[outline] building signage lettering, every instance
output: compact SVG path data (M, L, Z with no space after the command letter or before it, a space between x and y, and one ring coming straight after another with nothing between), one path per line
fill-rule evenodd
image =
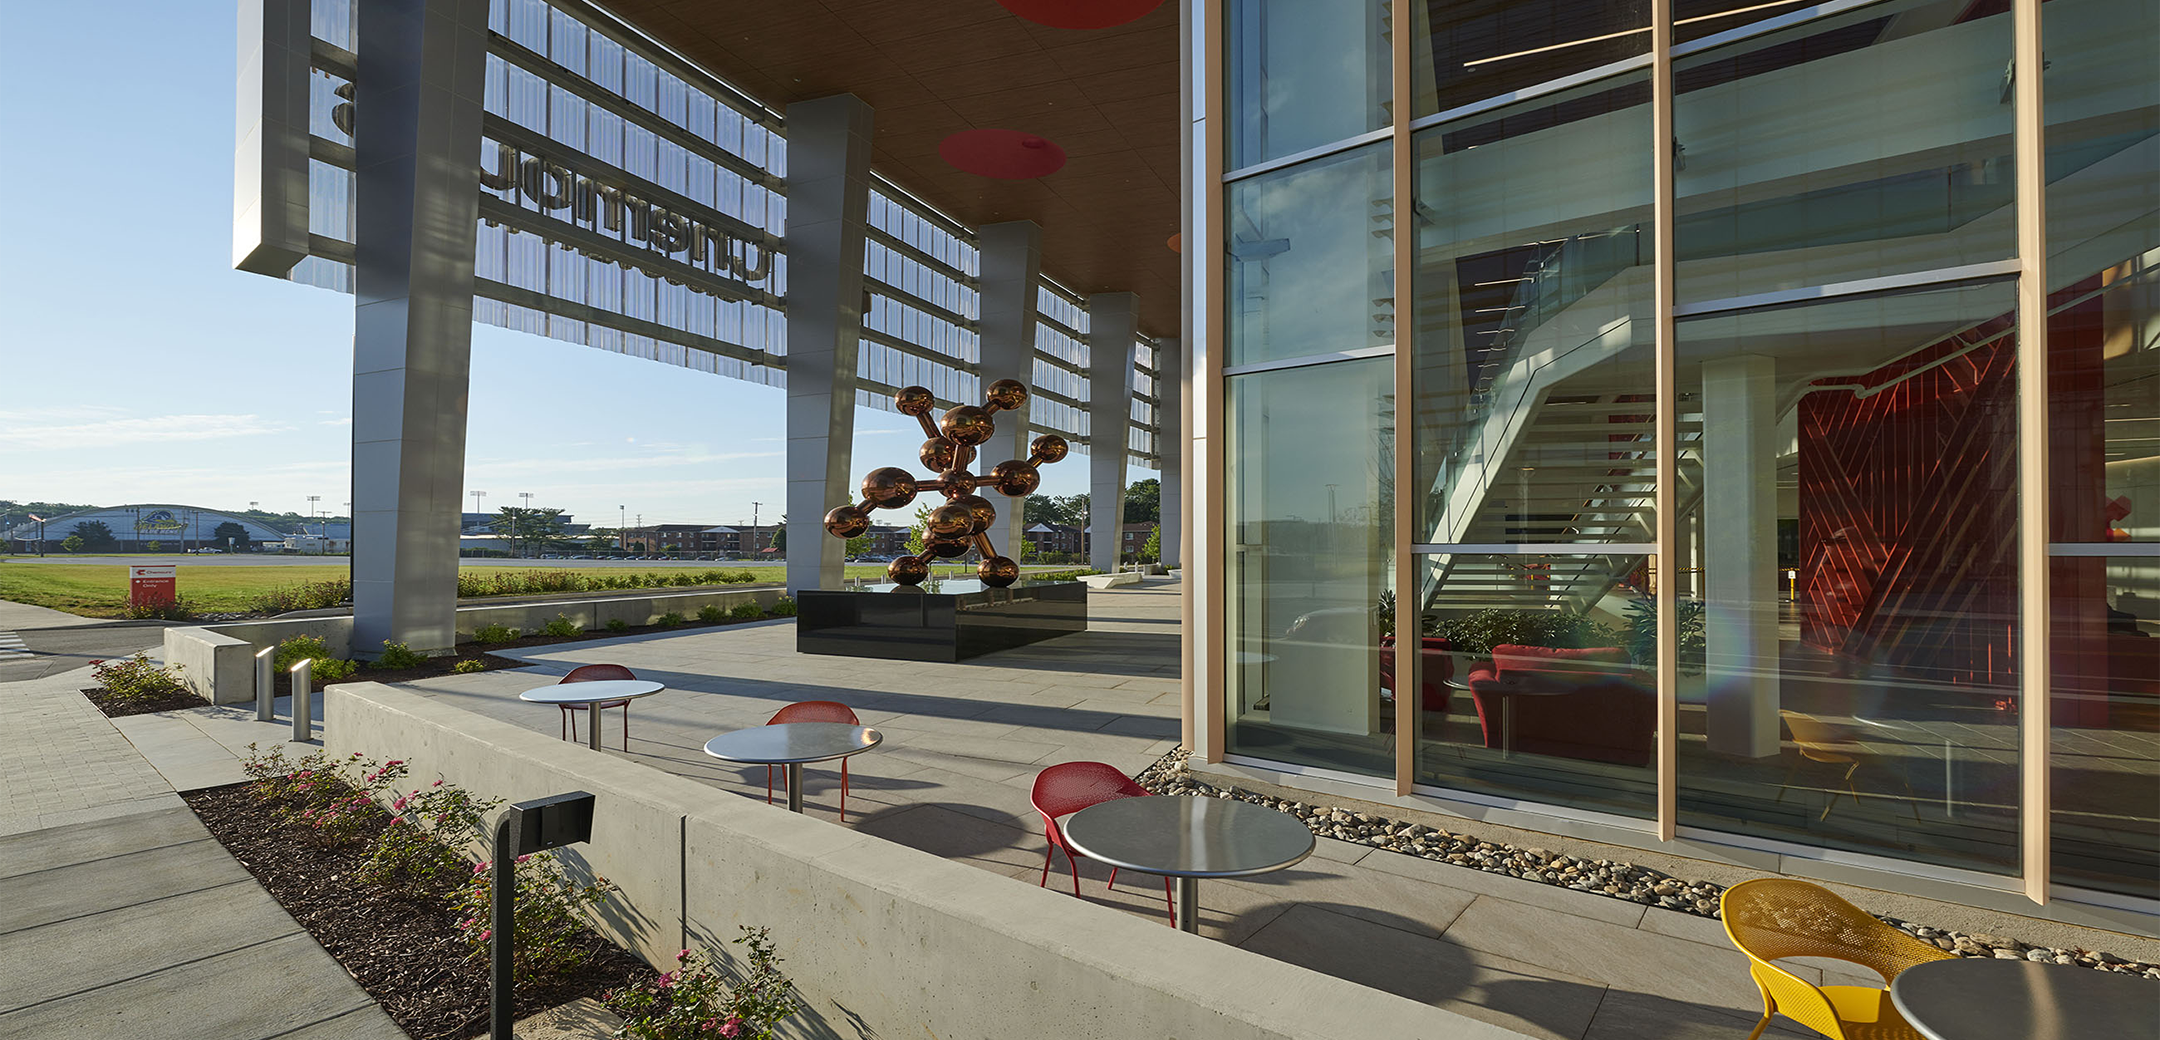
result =
M133 525L138 532L179 532L187 526L169 510L159 509L139 517Z
M746 241L729 232L652 203L618 187L593 179L567 163L522 152L512 145L496 142L493 170L484 160L479 173L482 187L496 191L514 191L546 212L568 210L571 221L599 230L625 233L625 238L667 255L687 253L690 264L703 265L710 259L718 271L751 283L764 279L770 272L770 253L759 244Z

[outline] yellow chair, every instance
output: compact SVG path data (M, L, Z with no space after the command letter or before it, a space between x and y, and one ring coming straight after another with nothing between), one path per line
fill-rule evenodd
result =
M1863 764L1878 763L1878 757L1866 751L1850 733L1805 713L1781 709L1780 714L1792 735L1802 761L1848 766L1841 778L1857 807L1861 797L1853 778ZM1781 784L1776 803L1781 803L1801 765L1800 761L1794 761ZM1916 797L1909 783L1900 775L1898 779L1907 792L1908 806L1916 823L1920 822ZM1825 821L1843 793L1834 790L1819 819Z
M1887 986L1902 969L1921 963L1955 957L1884 923L1820 886L1797 880L1776 878L1748 881L1725 890L1720 912L1730 941L1750 959L1750 971L1764 998L1765 1014L1747 1040L1757 1039L1775 1015L1780 1013L1834 1040L1925 1040L1894 1009L1887 989L1861 986L1814 986L1773 963L1778 959L1798 957L1830 958L1853 963L1876 972Z

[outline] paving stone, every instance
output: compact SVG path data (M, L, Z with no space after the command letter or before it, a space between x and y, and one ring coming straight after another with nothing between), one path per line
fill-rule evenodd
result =
M1294 906L1239 945L1246 949L1534 1036L1570 1040L1583 1036L1607 989L1603 984L1314 907Z
M211 888L81 916L9 934L0 943L0 976L9 980L0 995L0 1011L8 1011L131 979L177 964L263 942L300 931L297 923L249 878ZM215 927L199 927L212 920Z
M296 934L234 951L183 963L153 973L0 1015L0 1035L31 1037L96 1037L102 1040L171 1040L182 1036L223 1040L264 1040L356 1011L370 1011L384 1024L396 1029L344 970L306 934ZM338 1030L320 1035L365 1036L369 1020L365 1015L341 1023Z
M204 840L126 854L0 879L0 936L45 924L247 879L249 875L216 841L205 836Z
M1760 1018L1759 1009L1752 1012L1695 1004L1617 988L1609 988L1582 1040L1731 1040L1745 1035ZM1763 1035L1775 1037L1819 1037L1782 1016L1774 1019Z
M1758 1006L1759 993L1751 979L1744 955L1629 927L1591 920L1549 909L1482 895L1447 929L1446 939L1468 947L1533 963L1613 986L1685 1002L1742 1010ZM1820 978L1804 970L1796 973L1812 982Z
M156 811L0 837L0 879L160 847L210 839L209 833L185 805Z

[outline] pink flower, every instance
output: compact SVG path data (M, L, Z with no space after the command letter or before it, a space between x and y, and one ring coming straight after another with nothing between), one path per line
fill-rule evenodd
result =
M439 787L443 785L444 781L439 779L435 781L431 786L435 787Z
M732 1017L720 1026L719 1033L724 1038L736 1038L742 1036L744 1027L741 1017Z
M687 948L679 951L677 959L681 961L687 960L691 956L691 951Z
M402 810L408 805L408 799L402 796L392 801L392 808L398 810Z
M492 929L488 929L480 932L477 937L479 941L488 941L492 935Z
M656 982L657 988L664 990L672 987L676 977L674 973L665 973L660 976Z

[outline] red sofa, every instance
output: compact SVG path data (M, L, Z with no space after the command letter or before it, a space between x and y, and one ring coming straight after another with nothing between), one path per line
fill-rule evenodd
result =
M1472 670L1467 680L1488 749L1510 747L1519 752L1646 767L1653 758L1656 717L1655 695L1640 683L1623 647L1561 649L1513 645L1495 645L1489 666ZM1516 731L1511 742L1503 731L1503 719L1510 719ZM1503 700L1512 700L1512 712L1503 711Z

